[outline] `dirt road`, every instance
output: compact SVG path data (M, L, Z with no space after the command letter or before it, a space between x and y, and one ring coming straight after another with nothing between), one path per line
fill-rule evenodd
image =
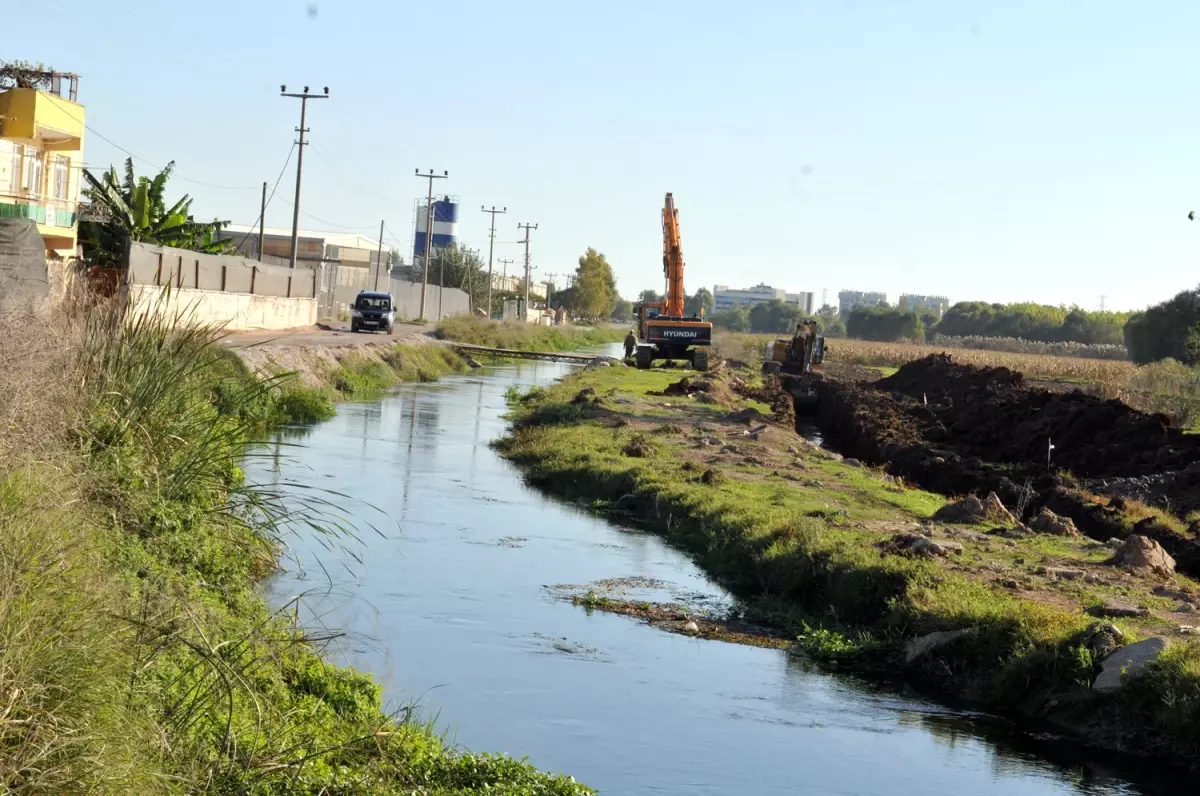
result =
M273 348L312 347L341 347L356 346L374 342L412 343L418 340L431 340L435 326L431 324L401 324L396 326L394 335L390 336L380 333L350 333L349 323L334 323L329 325L282 331L249 331L231 333L224 341L226 345L236 348L245 348L255 346L269 346Z

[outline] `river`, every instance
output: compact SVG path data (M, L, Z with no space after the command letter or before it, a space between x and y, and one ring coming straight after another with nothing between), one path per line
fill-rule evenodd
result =
M335 491L362 539L345 550L303 533L295 540L287 570L267 584L276 605L303 592L303 617L344 633L334 657L377 676L393 709L414 700L465 748L527 756L542 769L566 772L606 794L777 794L959 796L1083 794L1163 796L1179 790L1102 756L1077 752L1066 744L1020 732L998 721L947 709L914 696L816 670L786 652L691 639L658 631L630 618L585 611L555 598L548 584L584 584L607 578L639 578L659 592L713 600L729 599L686 557L653 535L612 524L525 486L518 471L487 446L504 431L505 389L548 383L572 369L556 363L526 362L483 369L434 384L407 385L378 400L340 405L337 416L288 441L275 461L252 463L258 474Z

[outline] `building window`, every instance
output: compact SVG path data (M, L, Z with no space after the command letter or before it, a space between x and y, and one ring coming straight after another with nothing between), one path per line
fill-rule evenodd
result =
M23 146L14 144L12 150L12 157L10 179L8 189L10 193L15 195L20 188L21 184L23 150Z
M42 196L44 161L44 153L27 146L24 149L24 163L22 187L27 192L36 196Z
M70 162L68 158L64 156L55 156L53 163L53 198L59 200L66 200L68 195Z

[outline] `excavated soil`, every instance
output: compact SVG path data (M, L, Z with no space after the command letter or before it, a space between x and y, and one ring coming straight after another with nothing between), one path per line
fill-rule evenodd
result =
M1053 393L1027 384L1020 373L1004 368L983 368L958 364L943 353L907 364L891 376L868 384L827 380L822 384L818 418L826 439L845 455L886 466L890 472L930 490L951 494L996 492L1007 506L1018 508L1026 517L1045 505L1074 518L1089 535L1106 539L1125 531L1114 518L1118 508L1087 507L1058 473L1066 470L1103 494L1135 496L1183 515L1200 504L1200 435L1186 435L1163 415L1142 413L1116 400L1104 400L1078 391ZM1180 569L1200 569L1200 545L1158 524L1139 530L1155 537L1180 560Z

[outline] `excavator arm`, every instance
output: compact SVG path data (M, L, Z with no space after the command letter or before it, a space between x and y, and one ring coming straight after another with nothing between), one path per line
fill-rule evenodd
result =
M666 295L662 314L671 317L680 318L684 316L686 296L684 288L684 262L682 252L677 210L675 207L672 193L667 193L662 214L663 230L663 267L666 284Z

